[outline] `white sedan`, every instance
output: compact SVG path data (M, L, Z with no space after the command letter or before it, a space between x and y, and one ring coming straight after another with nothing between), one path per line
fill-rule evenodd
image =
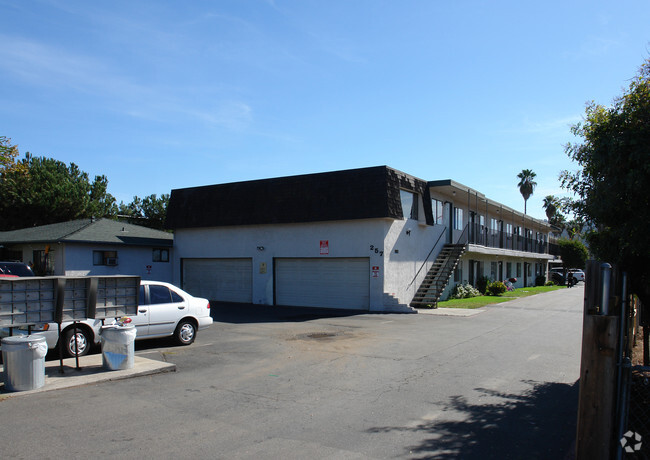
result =
M210 315L210 305L207 299L195 297L171 284L162 282L142 280L140 286L139 303L137 315L132 317L132 324L136 326L137 333L136 340L162 337L173 336L179 345L189 345L195 340L197 331L206 328L212 324L213 320ZM89 319L77 322L76 344L78 356L87 355L93 343L98 343L100 339L99 334L102 324L100 320ZM58 347L58 327L56 323L46 323L32 327L32 333L45 336L49 350ZM75 336L73 322L66 322L61 325L61 335L64 345L64 355L69 356L75 356Z

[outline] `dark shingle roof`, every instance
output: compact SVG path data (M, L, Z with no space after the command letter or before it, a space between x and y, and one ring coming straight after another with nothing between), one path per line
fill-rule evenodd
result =
M223 226L292 223L375 218L402 218L400 188L417 192L424 201L426 223L433 223L429 193L426 182L384 166L241 182L172 190L165 227L173 229Z
M103 219L84 219L10 231L0 233L0 244L48 243L59 242L66 243L99 243L123 245L158 246L169 247L173 246L173 234L140 226L102 218Z

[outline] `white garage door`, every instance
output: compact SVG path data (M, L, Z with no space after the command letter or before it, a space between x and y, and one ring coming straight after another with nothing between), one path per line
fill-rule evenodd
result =
M202 297L215 301L252 303L252 259L182 259L182 265L183 289L195 296Z
M320 307L348 309L369 309L369 258L313 259L275 259L275 292L277 305Z

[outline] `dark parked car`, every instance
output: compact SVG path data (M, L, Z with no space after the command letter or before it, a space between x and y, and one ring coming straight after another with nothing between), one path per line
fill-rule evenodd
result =
M26 264L19 262L0 262L0 277L24 277L35 276L31 268Z

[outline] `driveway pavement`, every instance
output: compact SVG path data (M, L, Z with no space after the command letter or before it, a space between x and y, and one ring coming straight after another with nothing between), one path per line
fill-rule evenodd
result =
M261 306L213 305L214 326L202 332L191 347L174 347L162 340L136 343L136 357L175 364L177 371L33 394L0 402L4 425L0 433L0 453L3 458L85 458L111 455L122 458L360 458L564 458L574 439L581 338L583 288L577 287L492 305L471 316L372 314Z

